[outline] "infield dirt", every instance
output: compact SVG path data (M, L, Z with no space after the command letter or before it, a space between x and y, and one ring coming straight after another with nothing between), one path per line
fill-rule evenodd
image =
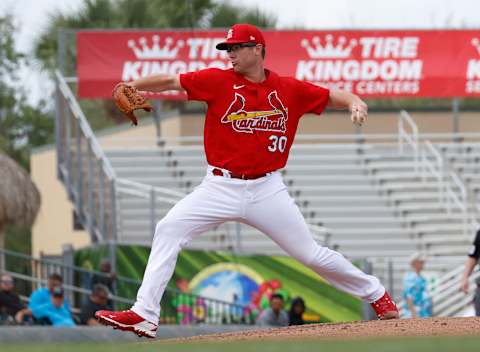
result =
M343 323L317 324L279 328L253 330L234 333L228 333L199 336L187 338L164 340L170 342L217 342L267 340L318 339L348 339L363 338L386 337L409 337L432 336L480 336L480 317L470 317L468 318L439 318L407 319L383 321L366 321Z

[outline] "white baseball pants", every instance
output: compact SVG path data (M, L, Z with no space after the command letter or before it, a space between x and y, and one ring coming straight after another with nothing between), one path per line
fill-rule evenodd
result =
M157 225L148 262L142 283L132 310L150 322L158 322L160 313L160 301L168 282L173 274L178 254L188 241L215 226L227 221L237 221L251 225L268 236L290 255L316 272L338 289L372 302L382 297L385 290L376 277L367 275L353 265L339 253L319 245L314 241L302 214L290 196L279 172L254 180L242 180L213 175L209 165L206 177L194 191L177 203Z

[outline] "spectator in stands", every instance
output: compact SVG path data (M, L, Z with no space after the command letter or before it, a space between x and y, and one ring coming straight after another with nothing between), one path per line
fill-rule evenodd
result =
M304 300L300 297L297 297L293 299L291 303L291 307L289 313L289 325L302 325L304 324L303 315L304 313L306 308Z
M464 293L468 293L469 289L469 278L473 271L480 257L480 230L478 230L475 237L471 251L469 252L467 262L466 260L463 276L461 281L460 290L464 292ZM474 301L475 312L476 316L480 316L480 279L477 279L476 285L476 289L473 303Z
M91 290L96 284L100 284L104 285L108 288L109 292L114 293L114 286L116 279L116 273L112 271L111 262L107 259L103 259L100 264L100 269L101 275L97 274L93 275L91 281L90 286Z
M9 275L5 274L0 277L0 323L14 324L15 323L19 324L23 324L25 317L31 315L30 311L24 305L21 301L20 297L15 291L15 287L13 278Z
M109 290L105 285L101 284L96 284L93 288L88 302L82 306L81 311L80 320L81 324L92 326L99 324L94 315L96 311L100 310L104 310L108 309L108 304Z
M288 326L289 322L288 314L286 312L283 308L284 304L284 300L282 295L278 294L272 294L270 301L270 307L261 312L256 321L256 324L262 326L273 326L277 327L284 326Z
M410 264L413 270L413 271L407 273L404 279L404 285L403 298L405 302L404 307L404 314L406 318L429 317L432 315L432 300L428 292L427 281L421 273L424 267L426 259L425 255L421 253L414 253L410 258Z
M54 286L50 293L49 302L45 304L34 305L31 309L33 316L38 320L46 320L47 322L55 327L70 327L75 326L70 310L65 301L63 288L60 286Z
M51 300L51 294L55 287L61 287L63 282L62 276L56 273L54 273L48 276L47 287L43 287L39 288L32 293L29 300L29 306L28 304L29 309L33 311L35 309L39 306L50 304ZM65 303L69 309L68 301L65 299Z

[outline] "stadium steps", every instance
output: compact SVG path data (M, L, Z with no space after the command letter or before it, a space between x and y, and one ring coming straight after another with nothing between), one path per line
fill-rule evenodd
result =
M439 202L438 185L433 177L423 178L413 170L412 155L400 155L386 155L383 160L377 157L370 162L366 162L367 167L371 170L371 175L380 192L395 209L403 219L402 223L408 224L409 230L413 232L429 253L438 254L445 253L445 240L445 236L438 237L428 236L426 234L432 235L444 232L450 232L455 238L451 241L465 252L468 245L468 239L463 236L463 215L458 210L448 213Z

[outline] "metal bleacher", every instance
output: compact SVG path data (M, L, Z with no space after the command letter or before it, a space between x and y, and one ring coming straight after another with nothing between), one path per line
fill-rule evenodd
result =
M365 166L365 152L369 147L356 144L325 145L313 144L302 144L292 148L288 166L283 170L284 180L309 224L325 229L328 234L328 245L340 250L346 255L353 258L359 258L401 254L403 250L410 252L415 249L416 244L397 235L404 232L401 223L380 193L376 190ZM163 181L168 180L168 189L174 189L180 193L187 193L200 182L205 174L206 163L202 151L202 146L191 147L166 146L161 150L105 150L106 154L119 177L146 185L157 187L166 187ZM130 206L123 209L121 219L134 218L142 230L148 229L148 206L143 209L139 205L140 200L124 199ZM270 248L254 246L251 250L280 254L284 253L274 244L270 243ZM240 225L244 243L251 240L245 237L250 235L254 237L255 230ZM389 254L381 238L385 239L385 234L391 234L389 239L393 244ZM166 203L164 207L157 207L157 215L165 213L171 205ZM124 224L121 231L127 231L130 225ZM145 220L141 228L139 223L141 218ZM257 237L265 238L263 234L255 233ZM131 165L127 160L135 160ZM244 244L241 251L246 249Z
M465 244L469 239L468 234L464 234L464 214L458 209L453 209L449 212L439 200L438 185L430 174L423 176L413 169L412 156L407 153L399 154L397 145L393 144L301 144L293 146L287 167L281 171L292 195L309 223L325 230L328 235L326 244L341 251L345 255L352 258L391 257L404 257L416 250L423 250L435 255L457 248L456 254L464 253ZM184 147L167 145L159 149L139 149L105 150L106 154L120 179L124 179L148 186L177 192L176 197L169 202L158 196L155 212L157 218L166 212L182 195L191 191L204 177L206 164L201 145ZM124 222L119 231L147 231L152 228L148 218L149 212L148 199L143 200L146 206L140 206L142 200L134 197L120 197L120 204L124 204L121 218L125 221L135 218L135 223ZM273 253L281 251L272 243L274 248L268 249L268 244L259 249ZM241 224L243 236L256 232ZM138 240L139 234L133 234Z
M120 218L118 233L123 243L137 243L150 244L155 224L180 198L189 192L200 183L205 174L206 165L201 146L188 147L166 146L160 150L150 149L106 150L106 154L119 178L118 189L120 195L118 199ZM195 248L219 250L232 250L239 253L285 254L271 240L256 230L246 225L237 223L226 223L193 240L188 244L188 248ZM326 231L323 227L310 224L311 230L318 241L322 243L326 242ZM155 206L151 207L153 194L155 198ZM128 162L135 159L133 163Z

